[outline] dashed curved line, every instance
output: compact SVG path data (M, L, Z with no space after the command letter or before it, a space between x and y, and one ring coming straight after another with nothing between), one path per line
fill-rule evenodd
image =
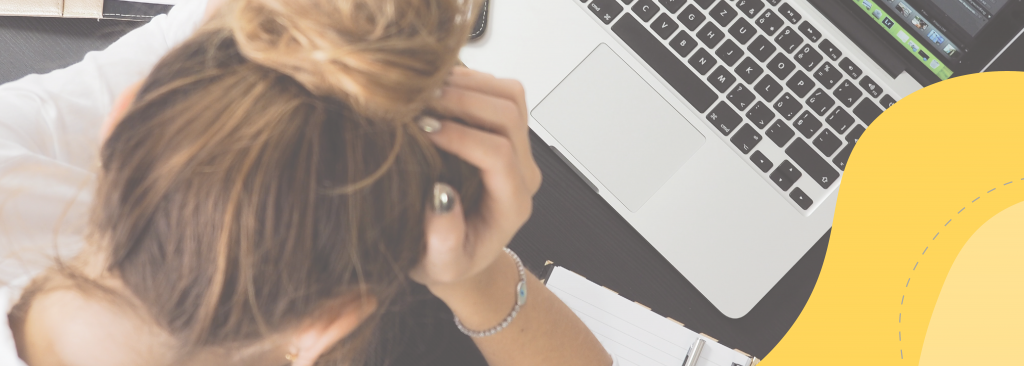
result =
M905 294L901 296L900 306L904 304L906 295ZM902 311L898 315L898 323L902 324ZM915 263L912 271L916 271L916 269L920 262L919 261ZM902 341L902 332L900 329L898 332L899 340ZM929 247L927 245L920 255L924 255L927 251ZM900 359L904 359L903 351L901 347L900 352ZM909 288L910 277L908 277L905 288ZM965 210L966 206L957 211L957 214L959 214ZM932 237L933 242L938 236L940 232L938 232ZM951 223L952 219L949 219L943 226L947 226ZM980 196L970 201L973 203L980 199ZM996 188L993 188L985 193L990 193L996 190ZM1002 185L1006 186L1014 182L1010 181ZM1024 178L1019 179L1024 181Z

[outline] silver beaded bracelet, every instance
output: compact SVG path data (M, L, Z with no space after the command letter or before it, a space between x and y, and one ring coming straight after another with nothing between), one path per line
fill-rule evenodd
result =
M456 315L454 318L455 324L460 331L468 336L476 338L490 336L502 330L508 326L517 315L526 301L527 297L527 287L525 271L522 261L514 252L507 248L503 250L515 261L519 276L519 281L516 287L516 300L510 314L496 326L482 331L476 331L466 328Z

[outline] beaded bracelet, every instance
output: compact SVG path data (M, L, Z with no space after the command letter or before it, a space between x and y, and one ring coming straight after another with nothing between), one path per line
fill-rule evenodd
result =
M514 252L507 248L503 250L515 261L519 276L519 281L516 287L516 299L513 307L509 315L497 325L489 329L478 331L470 330L464 326L456 315L454 320L457 327L462 333L475 338L490 336L506 328L517 315L522 307L525 303L527 298L527 287L525 271L522 261Z

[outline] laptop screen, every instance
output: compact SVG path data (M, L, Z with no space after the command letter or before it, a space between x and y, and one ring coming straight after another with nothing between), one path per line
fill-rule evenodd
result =
M981 29L1004 7L1009 0L921 0L922 3L931 4L934 8L944 12L954 24L950 24L949 26L955 25L971 36L976 36Z
M906 49L908 53L941 80L946 80L958 72L967 53L977 44L978 36L1008 4L1011 0L853 0L861 10Z

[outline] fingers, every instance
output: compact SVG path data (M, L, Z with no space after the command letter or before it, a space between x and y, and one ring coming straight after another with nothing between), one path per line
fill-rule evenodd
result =
M486 187L486 194L488 198L493 198L504 203L516 200L522 193L524 183L522 174L519 170L518 159L508 138L450 121L439 121L426 116L420 121L421 128L428 124L438 123L431 128L434 132L428 133L428 137L440 148L476 167L480 170L481 177Z
M425 233L426 249L425 258L431 258L431 261L419 264L410 274L413 279L421 283L425 283L433 281L451 282L471 268L463 268L457 264L468 266L469 261L461 260L466 254L466 224L460 200L457 193L449 185L442 183L436 183L434 190L433 204L428 205L425 222ZM447 263L450 265L427 268L433 263Z
M508 79L500 79L488 74L463 67L456 67L447 81L447 85L454 87L475 91L480 93L493 95L513 101L521 108L524 115L526 114L525 91L522 84L516 80Z
M517 80L498 79L490 75L461 67L454 69L447 86L439 99L433 104L433 108L441 115L460 119L468 124L506 137L510 140L531 193L536 193L541 183L541 173L534 160L530 145L528 118L523 87Z
M520 138L526 135L527 128L524 117L515 103L510 100L490 94L481 93L473 90L450 86L445 88L443 95L435 102L434 109L441 115L462 120L473 126L513 138Z

